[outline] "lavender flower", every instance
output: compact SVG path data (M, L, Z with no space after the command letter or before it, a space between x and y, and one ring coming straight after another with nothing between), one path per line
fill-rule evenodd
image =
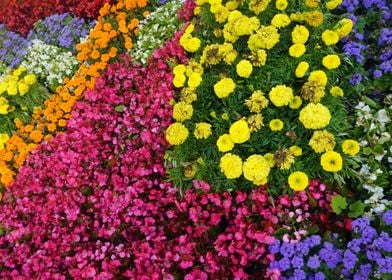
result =
M392 210L389 210L385 212L382 217L386 225L391 225L392 223Z
M317 255L313 255L315 256L311 256L308 260L307 265L309 268L315 269L319 267L320 265L320 260L318 256Z
M13 32L7 30L6 26L0 23L0 60L11 68L13 69L17 67L22 61L24 57L27 53L27 50L30 44L30 42L19 35Z

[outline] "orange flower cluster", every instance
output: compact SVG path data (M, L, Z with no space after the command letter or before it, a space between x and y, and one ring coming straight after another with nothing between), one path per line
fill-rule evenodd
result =
M100 9L98 20L87 41L77 46L78 53L77 58L82 64L72 79L66 79L63 86L57 88L56 93L51 96L51 98L45 101L43 108L37 108L30 123L25 125L18 121L16 123L17 130L7 142L4 149L0 151L0 186L7 187L13 180L18 168L22 166L29 153L43 140L49 140L55 132L62 130L70 116L71 110L74 104L82 95L85 90L94 88L96 78L105 70L108 63L119 54L132 47L132 39L134 39L138 32L137 26L140 18L147 15L144 9L147 5L147 0L119 0L117 4L111 5L107 3Z

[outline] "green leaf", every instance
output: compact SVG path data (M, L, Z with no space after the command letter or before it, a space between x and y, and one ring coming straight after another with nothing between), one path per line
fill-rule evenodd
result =
M342 213L342 209L343 210L347 208L347 203L346 198L345 198L340 195L334 195L336 196L332 196L331 206L334 213L335 213L338 215Z
M374 153L379 154L383 154L384 152L384 150L382 146L377 144L378 145L375 145L373 149Z
M350 216L348 217L356 218L362 215L364 211L365 207L365 204L360 200L359 200L349 206L349 209L350 211L348 215Z
M122 104L120 105L119 105L115 107L115 111L119 112L123 112L125 108L126 107Z
M369 147L365 147L363 150L364 155L370 155L372 153L372 149Z

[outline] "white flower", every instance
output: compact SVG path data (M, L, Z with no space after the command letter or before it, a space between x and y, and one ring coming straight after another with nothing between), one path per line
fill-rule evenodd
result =
M388 115L386 110L384 109L380 109L382 110L379 110L376 114L377 121L381 123L389 123L390 121L390 119Z

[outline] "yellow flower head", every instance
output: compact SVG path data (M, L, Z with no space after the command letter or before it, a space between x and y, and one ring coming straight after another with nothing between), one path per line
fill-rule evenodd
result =
M5 145L9 139L9 135L5 133L0 133L0 150L4 149Z
M195 127L194 134L195 138L198 139L206 139L212 134L211 125L211 124L203 122L199 123L197 123Z
M179 145L185 142L185 141L188 137L189 133L188 129L182 124L180 123L173 123L167 128L166 133L166 138L168 142L172 145Z
M323 57L322 62L323 66L327 68L328 69L334 69L338 68L341 62L339 56L337 55L328 55Z
M9 106L8 100L6 98L2 97L0 97L0 113L1 115L5 115L8 114Z
M185 65L181 64L176 65L173 69L173 73L176 75L180 74L184 74L186 70L186 69Z
M330 0L332 1L328 1L326 4L326 8L330 10L332 10L336 8L338 6L344 1L342 0Z
M23 96L29 91L29 87L26 83L22 82L19 82L18 85L18 90L20 95Z
M289 55L293 57L297 58L301 56L306 52L306 48L304 44L293 44L289 49Z
M13 83L9 85L7 89L7 91L8 95L13 96L17 95L18 91L17 86L18 85Z
M311 82L315 82L319 85L325 87L328 81L328 80L327 76L325 72L321 70L316 70L318 71L312 71L309 76L308 81Z
M183 40L181 46L188 52L195 52L199 49L201 44L201 40L199 38L195 37L191 37L191 38Z
M306 129L320 129L326 127L329 123L331 119L331 115L329 109L320 103L316 104L312 103L308 103L300 112L300 114L299 119Z
M232 124L229 130L229 133L230 137L234 143L240 144L245 142L249 140L250 136L250 130L247 122L243 119L237 121Z
M226 153L220 160L220 168L222 173L229 179L235 179L241 176L242 174L243 164L241 158L237 155L232 154L230 153Z
M353 22L351 19L347 18L340 20L334 28L334 30L338 35L340 39L348 35L349 35L352 30L353 26Z
M339 41L339 35L335 31L329 30L325 30L322 34L322 41L323 41L325 45L329 46L334 45Z
M181 101L174 105L173 110L173 117L176 121L181 122L182 122L191 118L193 114L193 109L192 105L188 104L185 102Z
M180 74L176 74L173 79L173 85L178 88L183 87L185 83L186 79L186 76L182 73L178 73Z
M217 97L222 98L228 97L234 90L236 86L235 82L230 78L223 78L214 85L214 91L217 96Z
M307 28L305 26L301 25L296 25L293 30L291 34L292 36L292 40L294 44L305 44L307 41L309 37L309 32Z
M277 14L272 18L271 23L271 25L276 27L277 28L282 28L288 26L291 22L290 17L285 14Z
M281 169L286 170L290 168L291 166L295 161L295 159L294 154L287 149L285 148L277 150L274 154L274 160L277 166Z
M217 143L216 142L219 151L222 152L226 152L231 151L234 147L234 143L230 137L230 135L228 134L223 134L218 138Z
M250 116L247 118L247 122L249 126L251 132L257 131L261 129L261 128L264 124L263 123L263 118L261 114L259 112L258 114L254 114Z
M24 77L23 79L26 84L30 86L31 85L35 84L37 80L36 81L36 76L33 74L29 74L25 76Z
M342 149L345 154L352 156L356 155L360 150L360 146L358 142L354 140L350 139L349 140L345 140L342 145Z
M236 66L236 71L239 76L244 78L248 78L251 74L253 70L253 67L249 60L241 60Z
M292 173L291 173L289 177L288 178L289 187L295 191L303 191L309 184L309 179L305 172L297 171Z
M310 8L315 8L319 6L320 2L320 0L305 0L305 5Z
M258 50L256 54L251 54L249 57L251 61L254 66L264 66L266 63L267 58L267 54L265 50Z
M317 27L321 25L323 23L324 17L323 19L323 14L321 11L315 10L316 11L306 12L304 14L304 19L309 25L313 27Z
M272 131L278 131L282 130L284 125L283 121L282 121L279 119L274 119L269 122L269 126Z
M189 77L188 82L188 86L191 88L197 88L200 84L202 81L202 77L199 73L196 72L192 73Z
M295 74L297 78L302 78L308 70L309 68L309 64L305 61L303 61L299 63L296 68L295 73Z
M290 147L289 150L293 155L294 153L294 156L298 156L302 155L302 148L298 147L300 146L294 145Z
M287 0L276 0L275 6L276 8L277 9L281 11L285 10L287 8L288 4Z
M334 135L330 133L326 130L321 130L323 131L315 131L309 142L309 146L317 153L322 153L326 151L330 151L334 149L335 145L335 140Z
M190 104L195 101L197 100L196 90L193 88L183 88L180 95L180 101L184 101L186 103Z
M340 97L344 95L344 93L342 89L341 88L337 86L333 86L330 90L330 94L333 96L338 97L336 96L340 96Z
M322 155L321 158L321 165L324 170L328 172L337 172L341 170L343 166L343 160L340 154L334 151L328 151Z
M251 35L248 40L248 46L250 50L254 53L255 53L260 49L266 49L268 50L273 48L279 41L280 35L277 28L273 26L260 26L256 33Z
M271 101L276 107L280 107L288 105L289 103L292 99L294 97L292 88L288 87L284 85L278 85L274 87L273 87L269 93L269 97Z
M243 169L244 177L248 180L252 182L256 185L259 185L267 183L268 179L267 179L270 172L270 166L267 160L261 155L253 155L249 157L248 157L246 161L244 162Z
M302 100L300 96L294 96L291 100L289 104L289 108L293 109L297 109L301 107L302 103Z
M258 15L266 9L269 4L271 0L250 0L249 5L249 9L255 13L257 15Z
M270 167L271 168L275 166L274 155L275 154L270 153L266 153L264 156L264 157L267 161Z
M263 109L267 107L269 102L267 98L263 95L265 94L260 90L255 90L257 91L254 91L249 99L246 99L245 104L249 109L251 111L249 112L258 113Z

